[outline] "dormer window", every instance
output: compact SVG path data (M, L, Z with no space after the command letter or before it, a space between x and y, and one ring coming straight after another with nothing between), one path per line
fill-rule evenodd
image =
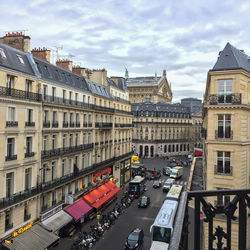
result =
M4 51L1 47L0 50L0 56L4 59L6 59L6 56Z
M51 77L51 75L48 67L46 65L44 67L47 75L49 76L47 77Z
M25 64L23 59L21 55L17 54L16 55L18 59L21 64Z

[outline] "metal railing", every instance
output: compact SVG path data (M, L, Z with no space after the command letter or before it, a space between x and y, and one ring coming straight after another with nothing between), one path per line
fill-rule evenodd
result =
M58 126L58 121L52 121L52 126L53 128L57 128Z
M117 161L130 156L134 153L132 151L125 154L97 163L93 164L92 166L75 171L74 172L56 179L42 184L42 183L28 190L13 194L11 197L5 198L0 199L0 209L16 204L24 200L37 195L39 194L58 187L68 182L72 182L76 180L78 178L91 173L97 170L105 167ZM44 209L45 210L47 209L47 205Z
M231 140L233 139L233 132L234 131L230 130L229 134L223 133L221 133L217 130L215 130L215 139Z
M49 128L50 126L50 121L43 121L43 127L45 128Z
M98 128L108 128L106 129L112 128L112 123L97 122L95 122L95 127Z
M36 154L33 152L26 152L25 154L25 158L32 157Z
M6 127L17 127L18 125L18 121L6 121Z
M42 98L41 94L29 92L16 89L4 87L0 86L0 96L9 97L18 99L34 101L41 101Z
M5 161L8 161L17 160L17 155L9 155L5 157Z
M230 104L237 105L242 104L242 102L241 93L233 93L235 94L230 94L220 95L216 94L208 95L208 97L205 101L204 104L207 105L219 105Z
M68 124L69 126L68 122L64 121L63 124L63 128L68 128Z
M29 122L25 122L25 126L28 127L34 127L35 126L35 122L33 122L27 121Z
M83 150L93 149L93 143L89 143L91 144L83 144L75 146L68 147L56 148L58 149L44 150L41 153L42 160L43 159L48 158L56 156L60 156L65 154L75 152L79 152Z

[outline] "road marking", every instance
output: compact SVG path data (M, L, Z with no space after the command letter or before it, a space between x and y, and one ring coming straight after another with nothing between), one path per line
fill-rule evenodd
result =
M143 220L154 221L155 219L156 218L151 218L146 216L140 217L142 216L136 216L137 219Z

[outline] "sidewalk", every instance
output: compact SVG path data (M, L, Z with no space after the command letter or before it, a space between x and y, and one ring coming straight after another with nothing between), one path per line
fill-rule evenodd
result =
M74 242L79 239L80 234L79 229L76 229L76 233L71 237L68 237L60 238L58 245L52 249L59 250L69 250ZM117 199L116 199L107 207L99 214L106 214L113 209L116 203L116 202L120 202L122 197L123 197L124 193L128 187L128 183L127 183L124 188L124 190L123 191L121 187L120 191L117 194ZM86 231L86 232L90 231L90 225L95 224L97 223L97 219L95 217L94 219L87 221L82 224L82 232Z

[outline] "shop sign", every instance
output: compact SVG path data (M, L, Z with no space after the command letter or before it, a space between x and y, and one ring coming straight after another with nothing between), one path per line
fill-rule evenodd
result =
M12 237L15 237L27 230L33 226L33 222L30 222L30 223L23 227L12 233Z
M106 168L97 172L93 174L93 180L95 183L96 179L96 178L100 177L102 175L107 174L111 174L111 168L109 167L110 168Z
M74 198L72 194L66 194L65 197L65 204L72 204L70 205L74 204Z
M48 218L55 214L61 210L62 210L62 204L60 205L56 207L55 207L47 212L43 214L41 214L40 220L43 221Z

